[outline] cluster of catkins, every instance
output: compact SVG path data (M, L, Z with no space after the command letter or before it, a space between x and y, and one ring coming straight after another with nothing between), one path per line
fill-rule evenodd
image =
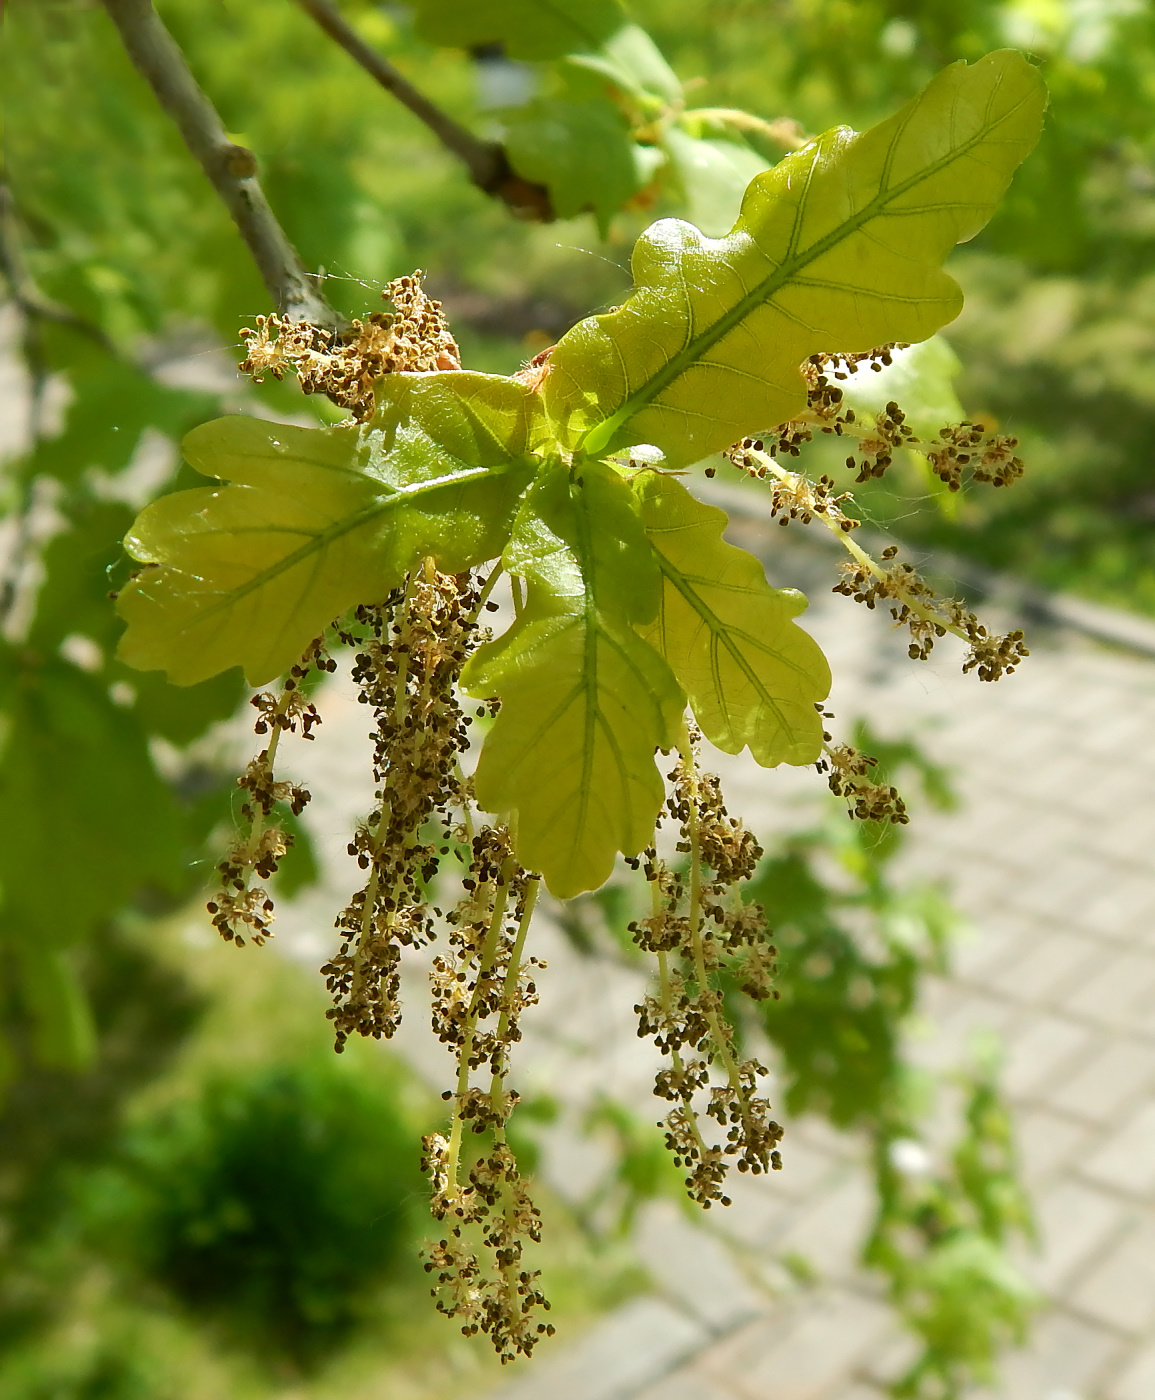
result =
M767 1072L757 1059L740 1057L717 980L723 972L755 1001L778 995L772 987L776 955L761 906L743 901L739 886L753 875L763 852L750 833L725 810L717 778L697 769L698 734L694 733L670 776L671 788L665 815L678 828L677 853L689 858L684 869L660 859L653 847L631 864L642 868L651 891L651 914L629 925L636 944L657 959L657 989L637 1006L640 1036L651 1038L670 1063L656 1073L655 1094L674 1105L661 1124L677 1164L685 1169L688 1194L707 1209L714 1201L731 1204L723 1189L729 1167L756 1174L780 1168L782 1128L770 1115L771 1104L757 1090ZM707 1142L704 1119L713 1120L725 1133L724 1139Z
M884 474L900 447L922 452L934 473L953 490L959 489L964 468L969 468L973 480L1005 487L1022 474L1023 464L1014 453L1018 441L968 421L943 427L930 442L916 437L898 403L891 401L866 424L859 423L852 408L844 407L840 383L866 365L877 372L892 363L896 343L857 355L813 355L801 366L808 396L806 412L758 438L744 438L722 455L743 473L770 486L772 515L782 524L820 522L841 536L852 558L842 563L835 591L871 608L888 603L894 622L909 631L909 657L925 661L937 641L949 632L966 642L968 649L962 669L990 682L1012 672L1028 654L1021 629L993 635L966 604L933 590L910 563L896 561L897 546L887 546L878 563L853 541L844 539L861 524L843 508L850 495L837 492L833 479L824 475L815 480L801 472L784 468L779 459L799 456L804 445L813 440L814 431L857 438L857 450L845 459L860 483Z
M260 738L271 732L271 741L248 765L236 784L246 795L239 810L242 821L248 824L245 834L234 841L217 867L218 888L207 906L214 926L225 940L243 946L248 939L260 947L270 938L274 903L263 886L250 884L253 876L269 881L294 838L279 822L270 820L276 804L284 804L298 817L310 799L310 793L300 785L274 779L274 765L281 734L300 730L303 738L313 740L312 730L320 721L319 714L301 686L311 672L332 672L336 663L323 651L323 639L316 639L287 677L278 696L266 691L254 695L250 702L259 714L253 730Z
M466 715L458 687L464 663L489 633L479 623L497 574L443 575L426 559L399 590L332 629L354 655L352 680L372 719L374 804L348 845L365 879L336 920L340 946L323 967L337 1052L352 1035L389 1039L400 1025L402 952L445 939L430 968L432 1030L457 1063L448 1128L423 1140L431 1212L443 1231L424 1253L438 1307L469 1333L485 1332L503 1361L527 1354L554 1328L540 1316L549 1306L523 1250L540 1239L541 1223L506 1135L519 1095L506 1084L523 1012L537 1001L536 977L545 965L525 951L541 878L518 864L510 821L485 821L461 767L473 720L497 713L496 699ZM655 958L655 988L637 1008L640 1036L652 1038L664 1058L654 1090L670 1107L661 1124L693 1200L730 1204L724 1188L730 1167L757 1175L781 1167L781 1129L761 1088L766 1067L742 1052L724 1005L723 986L736 987L756 1001L774 997L775 952L761 907L741 896L763 853L752 835L726 811L717 779L698 767L699 734L685 732L662 818L676 833L670 860L651 848L627 863L645 873L651 912L629 926L637 945ZM806 414L761 439L746 439L727 454L744 473L769 482L780 523L819 520L838 533L854 557L836 589L872 607L884 600L912 633L911 655L923 656L948 629L971 643L966 667L992 681L1026 655L1021 632L992 638L964 605L939 597L889 548L878 565L847 536L857 527L828 476L815 482L780 465L818 431L859 437L858 480L882 473L898 445L920 446L894 403L868 429L858 426L838 383L866 362L877 371L890 361L892 346L865 355L812 357L803 367L810 397ZM373 413L376 383L389 371L457 368L459 356L438 304L424 296L418 274L391 283L385 294L396 308L339 334L269 316L248 332L245 370L255 377L294 370L308 391L326 393L362 422ZM300 814L310 794L273 774L279 739L288 732L310 739L319 717L307 694L307 678L336 668L318 638L292 670L280 693L254 696L257 736L272 736L239 779L245 829L218 867L219 887L207 908L225 940L262 944L270 935L274 904L264 887L292 840L275 809ZM902 799L873 775L874 760L826 736L819 769L860 820L906 822ZM970 423L943 430L928 453L938 474L952 485L967 464L976 478L1002 484L1021 470L1010 439L991 439ZM460 895L444 909L432 903L450 874Z
M992 634L972 610L957 599L940 595L925 582L910 563L896 562L897 547L888 545L881 556L888 566L884 569L854 559L840 564L841 579L833 590L873 609L881 602L887 602L896 625L906 627L911 637L908 652L912 659L926 660L936 641L949 631L967 642L969 650L962 667L964 673L975 669L980 680L992 682L1013 671L1028 654L1023 631L1016 629L1002 635Z

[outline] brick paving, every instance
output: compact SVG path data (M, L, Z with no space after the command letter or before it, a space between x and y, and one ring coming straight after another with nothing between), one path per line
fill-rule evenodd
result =
M1022 1262L1049 1300L1027 1349L1007 1357L999 1384L973 1400L1155 1400L1155 749L1155 627L1078 603L1030 598L1032 657L1019 673L992 686L958 674L959 653L947 638L930 664L913 664L885 618L828 595L823 550L782 541L787 532L739 519L732 537L763 554L773 582L804 587L813 601L806 623L827 649L836 679L831 703L844 732L861 716L887 737L913 734L933 757L952 768L962 804L956 813L918 813L901 866L911 877L947 879L972 931L957 950L952 975L929 985L912 1053L928 1065L956 1064L983 1030L1000 1035L1026 1176L1036 1202L1042 1238ZM911 1352L870 1280L854 1264L872 1201L857 1146L815 1122L787 1123L786 1170L770 1179L737 1181L734 1206L705 1233L667 1202L643 1210L634 1241L653 1277L653 1292L600 1321L584 1337L543 1348L491 1400L868 1400ZM566 1108L543 1142L542 1171L561 1195L580 1200L605 1171L608 1150L575 1126L603 1084L651 1118L652 1051L636 1038L632 1007L643 984L634 969L583 956L555 930L543 927L550 964L541 1007L527 1018L518 1076L523 1091L553 1093ZM760 832L788 829L812 812L825 791L812 773L760 770L739 759L719 763L730 806ZM347 818L364 787L356 744L333 744L318 747L312 822L330 870L338 870ZM284 936L305 958L327 949L332 889L321 889L288 914ZM440 1085L448 1066L414 1005L401 1049ZM351 733L364 730L364 713L336 688L326 697L327 721ZM804 1256L818 1282L803 1284L789 1257ZM1130 645L1108 648L1087 637L1086 627ZM1004 597L1004 623L1017 602Z

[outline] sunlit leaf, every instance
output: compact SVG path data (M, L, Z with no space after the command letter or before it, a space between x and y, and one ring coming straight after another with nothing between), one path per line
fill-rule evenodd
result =
M489 811L515 810L518 856L525 866L542 872L552 893L563 898L600 886L611 873L616 852L635 854L649 843L664 790L653 752L673 743L684 699L667 664L636 632L657 614L661 580L626 484L608 468L594 462L577 474L561 463L544 473L530 492L505 556L507 570L527 580L526 604L508 633L480 650L467 666L462 683L469 695L501 697L502 708L484 744L475 779L478 801Z
M642 518L663 575L662 603L657 618L642 634L665 657L688 696L697 721L708 739L726 752L735 753L748 745L755 760L764 766L813 763L821 754L823 725L815 705L828 695L831 673L819 646L793 621L807 606L801 593L771 587L757 558L723 541L725 512L697 501L675 478L647 471L636 478L635 488L642 505Z
M814 351L861 351L892 340L922 341L958 315L962 293L940 265L952 247L980 230L1040 131L1045 95L1038 73L1018 53L999 51L970 66L960 62L947 68L897 114L861 135L842 127L831 131L751 182L736 227L723 239L713 241L682 220L660 220L637 242L633 258L635 292L617 311L581 322L557 345L544 391L548 411L568 444L594 455L647 443L659 447L670 465L691 463L754 430L787 420L806 403L798 364Z
M239 663L256 686L284 672L328 623L356 603L381 600L417 560L431 554L446 571L455 572L500 554L518 497L532 471L527 452L528 397L520 383L496 377L464 373L397 377L384 382L380 412L368 428L301 429L235 416L205 424L185 438L184 453L196 470L232 484L171 494L145 509L128 537L127 547L147 567L120 593L119 608L129 625L120 647L121 658L141 670L163 668L176 683L191 684Z

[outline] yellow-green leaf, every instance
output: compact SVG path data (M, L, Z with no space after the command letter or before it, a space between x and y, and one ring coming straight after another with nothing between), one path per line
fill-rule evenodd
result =
M174 493L145 508L126 540L127 549L146 566L121 593L118 606L129 627L119 646L122 659L140 670L163 669L179 684L192 684L239 663L254 686L281 675L325 627L354 604L381 600L419 558L431 554L445 571L455 572L500 554L521 492L533 471L526 444L533 398L513 380L477 374L396 375L382 383L380 412L367 428L303 429L235 416L204 424L185 437L183 452L196 470L231 484Z
M862 351L893 340L913 342L927 338L958 314L962 293L940 266L951 248L982 228L1040 131L1046 96L1039 74L1017 53L1000 50L975 63L950 65L897 114L862 134L836 128L751 181L735 228L716 241L681 220L661 219L638 240L633 257L634 292L618 310L582 321L555 349L544 391L547 410L566 445L595 456L645 443L661 449L669 466L691 463L757 429L787 420L805 406L805 388L797 366L818 351Z
M593 462L579 474L561 464L543 473L528 495L505 557L506 568L527 580L527 602L509 632L474 655L462 678L463 689L475 696L499 695L503 704L481 754L474 784L479 803L490 811L515 810L518 857L527 868L541 871L551 892L562 899L601 885L612 871L616 853L636 854L650 842L664 790L654 751L672 744L685 700L667 664L634 630L655 615L661 582L626 483L608 467Z
M727 516L722 511L698 502L674 477L646 471L634 479L643 519L663 576L662 603L656 620L642 631L647 641L666 658L685 692L704 735L725 752L736 753L748 745L755 760L764 766L811 764L820 756L823 730L816 704L826 698L832 677L819 645L793 621L807 606L801 593L771 587L758 560L722 539Z

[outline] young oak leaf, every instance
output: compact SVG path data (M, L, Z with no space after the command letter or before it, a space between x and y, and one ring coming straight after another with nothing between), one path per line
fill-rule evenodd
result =
M237 415L204 424L185 437L182 450L194 469L231 484L174 493L145 508L125 541L130 553L147 566L121 591L118 606L128 625L118 654L138 670L164 669L177 684L193 684L239 663L253 686L283 674L313 638L352 605L382 599L420 558L431 554L445 572L456 572L499 555L506 541L517 502L534 469L528 449L532 401L522 385L504 378L464 373L390 376L381 384L379 412L366 428L307 429L273 424Z
M616 852L634 855L649 843L664 791L654 749L671 746L686 701L668 665L635 631L656 616L661 580L627 485L610 467L593 462L578 472L560 463L542 473L528 494L504 557L507 570L527 580L527 601L509 631L476 653L463 672L462 689L474 696L500 695L502 707L483 747L474 781L479 805L491 811L515 810L518 858L525 867L541 871L551 892L562 899L601 885L611 873Z
M591 209L604 233L617 210L649 183L664 157L655 147L636 144L624 114L603 96L592 98L568 94L542 98L505 114L505 147L516 172L548 187L552 206L558 218L569 218Z
M1000 50L969 66L961 61L947 68L897 114L862 134L837 127L751 181L734 230L715 241L681 220L660 219L639 239L633 255L634 291L620 309L583 321L558 342L544 388L546 408L565 445L596 456L644 443L660 448L670 466L689 464L754 430L790 419L806 405L799 364L818 351L861 351L886 342L924 340L956 316L963 300L956 283L940 267L951 247L981 230L1040 131L1046 93L1038 73L1017 53Z
M815 705L829 694L830 669L818 644L793 621L807 606L801 593L771 588L757 559L724 541L725 512L699 502L677 479L655 472L642 472L633 480L644 524L663 577L662 601L656 619L640 631L647 641L669 662L706 737L724 752L736 753L748 745L755 760L764 767L810 764L820 756L823 734L822 719Z

